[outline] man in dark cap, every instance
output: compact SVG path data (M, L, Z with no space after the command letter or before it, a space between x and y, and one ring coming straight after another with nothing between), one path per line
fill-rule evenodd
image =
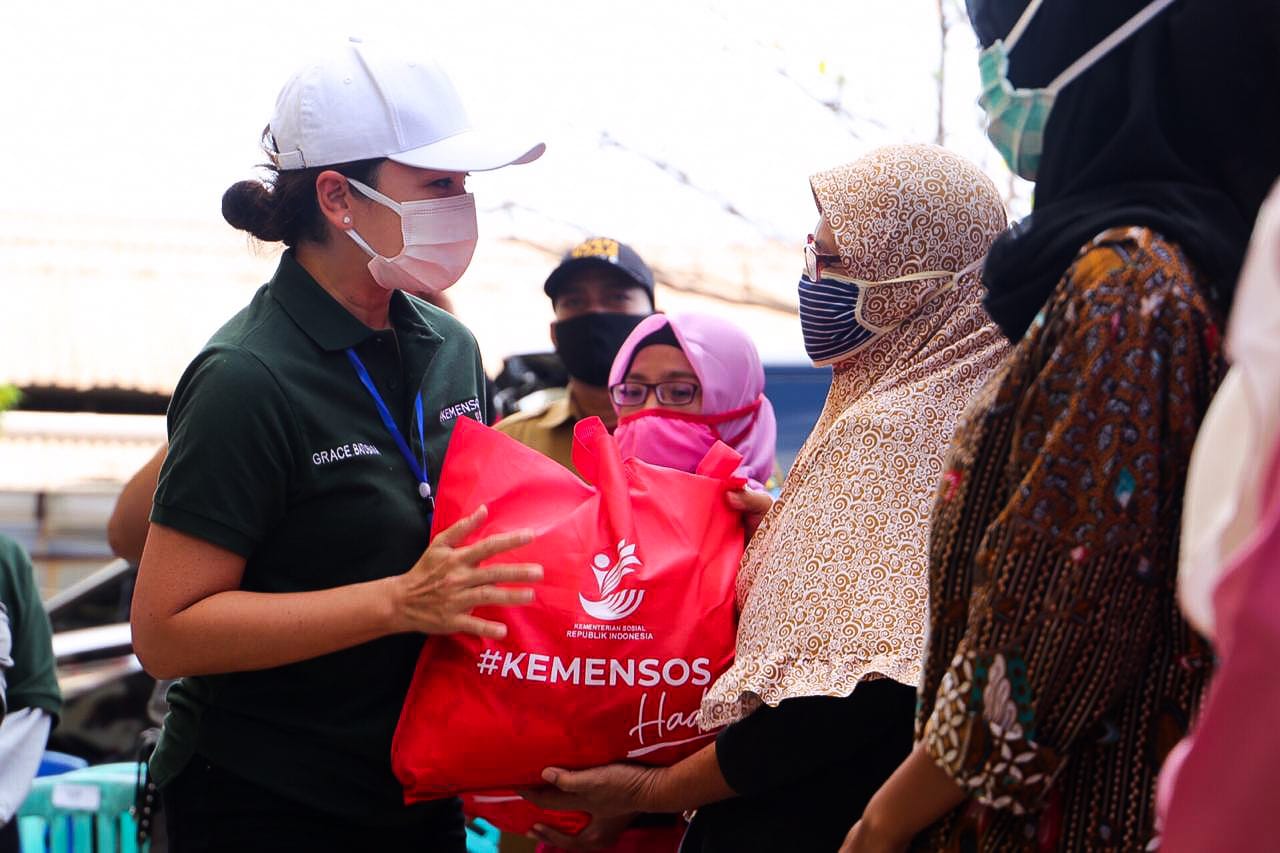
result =
M544 405L509 416L497 424L499 430L571 469L573 427L582 418L598 415L612 429L617 419L608 395L607 383L610 367L624 340L640 321L654 312L654 280L651 270L634 250L614 239L593 236L571 249L545 282L544 289L551 301L555 319L550 328L551 340L570 377L563 393L553 393Z

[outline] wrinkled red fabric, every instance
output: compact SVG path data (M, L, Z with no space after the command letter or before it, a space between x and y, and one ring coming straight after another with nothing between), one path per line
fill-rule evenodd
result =
M669 765L705 746L713 735L699 729L698 712L704 691L731 664L735 645L734 583L744 544L742 520L724 501L724 491L743 485L733 474L742 458L728 446L717 442L695 475L620 458L614 439L597 417L581 421L575 429L574 463L585 482L557 463L478 422L458 421L439 481L433 536L485 504L488 518L466 543L511 530L534 529L537 538L529 545L492 559L492 563L537 562L545 567L535 603L524 607L483 607L474 613L506 624L509 632L501 641L460 634L430 638L420 658L393 742L392 764L410 802L466 793L467 811L511 832L524 832L537 821L574 833L584 825L583 816L540 812L509 796L512 789L542 785L541 771L548 766L583 768L619 761Z

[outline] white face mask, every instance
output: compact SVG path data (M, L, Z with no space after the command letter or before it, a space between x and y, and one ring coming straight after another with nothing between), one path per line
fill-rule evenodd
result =
M398 202L356 180L348 178L349 183L368 198L393 210L401 217L403 249L394 259L381 256L352 228L345 232L371 257L369 269L376 283L387 289L399 289L424 297L441 292L456 283L468 267L474 252L478 234L474 196L469 193L448 198Z

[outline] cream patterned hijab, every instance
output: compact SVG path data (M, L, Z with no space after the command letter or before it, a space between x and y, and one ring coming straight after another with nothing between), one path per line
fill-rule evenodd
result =
M760 705L800 696L846 696L865 678L886 677L913 687L919 683L928 613L928 542L930 514L957 416L1008 351L1003 337L982 308L980 275L971 272L950 289L946 278L870 287L864 312L880 327L898 326L834 367L833 383L820 419L799 454L776 503L753 538L742 564L737 590L741 613L735 665L710 688L702 708L702 725L708 729L734 721ZM819 210L834 233L848 277L879 282L929 270L959 272L979 261L1006 224L1005 210L994 184L970 162L936 146L904 145L881 148L856 162L814 175L811 184Z

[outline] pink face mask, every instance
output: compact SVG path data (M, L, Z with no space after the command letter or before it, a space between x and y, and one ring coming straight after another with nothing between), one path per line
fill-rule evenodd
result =
M737 437L721 438L716 425L754 414L762 405L762 397L752 403L738 409L714 415L691 414L663 408L647 409L622 417L619 421L615 436L622 458L634 457L648 463L693 473L718 439L732 446L750 427L749 423Z
M438 293L456 283L470 263L477 241L477 223L474 196L470 193L447 198L405 202L398 202L354 179L348 178L349 183L368 198L397 212L402 222L403 250L392 259L381 256L352 228L345 233L371 256L369 269L376 283L389 290L399 289L425 297Z

